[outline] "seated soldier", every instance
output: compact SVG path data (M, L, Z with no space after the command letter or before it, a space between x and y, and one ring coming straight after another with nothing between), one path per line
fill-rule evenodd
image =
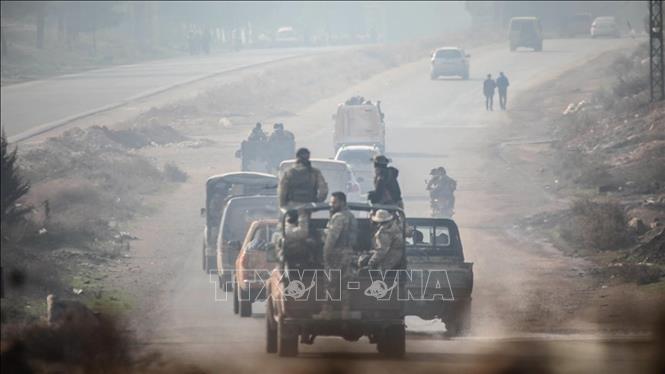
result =
M371 256L368 261L368 266L371 268L384 270L397 269L403 266L404 247L402 227L400 222L394 215L387 211L382 209L377 211L371 216L371 220L379 225L378 226L373 238Z
M308 266L320 263L320 251L316 251L317 236L310 232L309 216L304 210L300 209L297 213L290 211L287 213L284 242L282 246L278 246L278 248L283 247L284 253L277 253L280 257L287 260L291 266L296 268Z

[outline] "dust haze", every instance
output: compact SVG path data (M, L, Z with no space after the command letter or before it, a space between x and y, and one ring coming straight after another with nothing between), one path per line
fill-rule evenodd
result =
M409 371L420 372L662 372L665 319L665 127L662 1L504 1L396 2L2 1L1 125L2 129L2 367L4 372L325 372Z

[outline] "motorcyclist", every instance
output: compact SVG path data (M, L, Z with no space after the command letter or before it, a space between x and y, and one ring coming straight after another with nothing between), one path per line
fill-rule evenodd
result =
M427 183L427 190L429 191L431 200L433 205L436 200L442 200L447 203L450 212L453 211L455 203L454 192L456 189L457 184L455 180L448 176L445 167L437 167L439 168L432 169L430 173L431 177Z
M374 180L374 190L369 192L368 199L375 204L396 205L403 209L404 207L399 184L397 180L400 171L394 167L388 167L390 160L386 157L382 155L374 156L375 177Z

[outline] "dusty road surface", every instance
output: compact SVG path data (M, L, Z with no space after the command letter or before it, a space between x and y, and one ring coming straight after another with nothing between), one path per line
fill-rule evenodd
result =
M222 72L227 72L298 56L322 53L341 48L301 48L254 50L208 56L197 56L155 61L137 64L113 67L1 87L2 112L1 117L3 126L10 140L21 134L25 135L89 114L95 113L171 87Z
M116 283L134 297L138 304L132 325L145 349L157 349L176 360L220 372L254 371L263 368L273 372L305 371L333 361L344 369L391 372L441 370L464 371L507 362L526 360L533 365L548 365L557 372L626 372L640 369L649 352L642 349L638 339L620 339L611 334L601 334L593 319L580 313L592 287L583 261L565 257L545 243L528 242L512 233L512 219L560 202L554 200L537 184L501 159L501 144L512 141L530 141L511 131L508 114L498 110L487 112L480 92L485 74L504 71L511 81L508 106L511 98L607 50L633 47L635 40L572 40L547 40L543 53L522 52L510 53L506 44L469 49L471 56L471 80L448 79L430 80L426 59L382 73L335 96L296 111L294 117L267 119L284 122L296 135L298 145L310 147L314 157L332 157L331 114L338 103L355 94L382 100L387 122L387 152L399 169L407 212L411 216L428 216L428 203L423 182L432 167L443 165L458 182L456 219L459 224L467 259L475 263L475 280L471 337L447 340L439 336L444 324L408 319L407 357L401 361L382 358L366 340L353 343L334 338L318 338L313 346L301 345L299 358L281 359L265 353L263 306L256 303L254 317L241 319L232 313L232 302L224 299L215 282L201 271L200 247L203 222L197 214L203 204L203 184L208 175L238 170L240 162L232 156L246 130L233 130L205 135L217 141L214 147L191 149L172 148L160 151L160 157L175 160L190 174L190 180L173 192L153 199L159 209L155 214L132 222L133 232L141 238L132 248L131 258L117 270Z

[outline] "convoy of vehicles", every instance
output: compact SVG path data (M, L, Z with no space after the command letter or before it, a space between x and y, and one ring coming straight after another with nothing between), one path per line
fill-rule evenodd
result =
M470 55L465 53L463 49L456 47L445 47L435 50L431 59L431 70L430 75L431 79L436 79L440 76L459 76L465 80L469 80L469 61Z
M344 145L373 145L379 148L382 153L385 152L385 131L384 114L381 109L380 101L375 104L361 97L349 99L346 103L339 105L336 112L333 116L335 122L334 127L333 140L335 153Z
M237 196L266 195L272 195L276 196L277 186L277 179L274 175L252 172L236 172L213 176L206 180L206 197L205 208L201 209L201 215L206 217L203 238L202 258L203 270L207 272L216 271L216 247L220 224L225 207L230 198Z
M322 159L310 159L312 166L320 170L328 185L329 192L340 191L345 192L347 196L347 200L356 202L365 201L366 197L361 194L361 188L349 166L346 162L336 160ZM281 163L278 172L278 177L282 176L284 172L294 166L296 160L286 160Z
M616 22L615 17L608 16L596 17L591 25L590 32L592 38L601 37L612 37L617 38L620 36L618 27Z
M361 193L365 195L374 188L373 184L374 174L374 170L373 161L374 157L380 155L381 151L375 145L344 145L336 152L335 160L346 162L351 169L356 179L360 186Z
M540 21L537 17L512 17L509 23L509 30L508 34L509 40L510 50L513 51L520 47L532 48L535 51L542 51L543 45L543 33Z
M439 318L445 323L447 336L463 335L468 330L473 282L472 264L465 261L457 225L450 219L424 218L407 218L399 207L369 204L364 196L373 188L373 157L383 153L385 131L380 106L362 100L341 105L336 116L336 154L335 159L311 159L312 166L320 169L331 191L344 191L347 195L348 207L358 219L357 235L352 247L360 258L371 249L375 225L369 218L371 212L383 208L396 216L401 224L404 253L403 267L383 272L358 265L344 281L340 280L337 297L346 297L346 308L330 310L323 307L334 301L335 289L330 287L330 274L320 273L323 263L308 263L313 269L298 269L303 263L289 257L289 241L285 240L285 217L297 211L278 211L276 193L279 178L295 164L295 160L285 160L279 165L277 176L253 172L238 172L210 177L206 184L206 206L202 211L206 217L203 251L203 268L208 272L217 272L220 288L232 292L234 313L246 318L252 315L252 303L266 299L266 351L284 356L297 356L299 343L312 344L317 336L336 336L355 342L365 335L379 352L391 357L402 357L405 353L405 316L412 315L425 319ZM310 203L295 209L310 215L308 244L314 253L321 252L330 208L327 203ZM356 131L358 125L367 131Z

